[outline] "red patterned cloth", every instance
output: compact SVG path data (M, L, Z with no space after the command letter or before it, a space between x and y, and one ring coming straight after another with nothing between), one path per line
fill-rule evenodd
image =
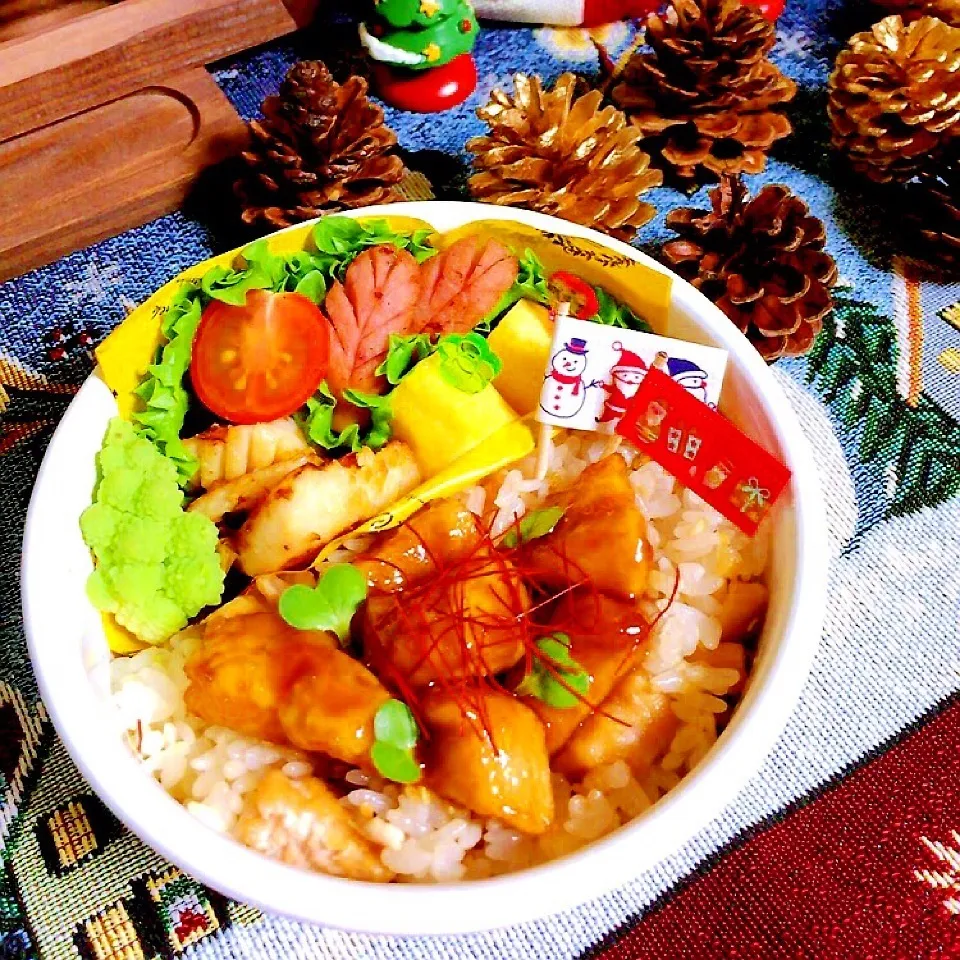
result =
M958 702L813 800L752 833L688 881L678 893L623 935L591 953L593 960L875 960L941 960L960 957L960 911L960 904L950 907L960 896L960 708Z

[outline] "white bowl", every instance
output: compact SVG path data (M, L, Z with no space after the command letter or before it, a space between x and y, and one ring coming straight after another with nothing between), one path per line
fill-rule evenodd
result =
M723 407L726 413L791 467L792 481L773 517L769 610L748 692L715 746L694 771L648 812L609 836L564 859L504 877L457 884L372 884L307 873L269 860L206 827L160 787L125 746L105 696L108 655L99 619L84 593L92 562L80 534L78 518L90 501L95 479L95 455L116 405L110 392L96 374L88 379L68 409L48 448L30 503L23 546L22 599L29 649L43 699L69 752L98 795L132 831L178 866L225 894L273 912L354 931L399 934L451 934L503 926L554 913L601 894L637 876L680 847L722 810L759 766L784 725L804 682L819 638L826 591L827 554L823 503L811 452L787 400L763 360L718 309L686 282L674 277L667 335L718 346L729 352ZM509 219L554 232L585 237L662 270L637 250L588 229L542 215L472 203L430 202L363 209L361 216L390 213L418 217L445 231L477 219Z

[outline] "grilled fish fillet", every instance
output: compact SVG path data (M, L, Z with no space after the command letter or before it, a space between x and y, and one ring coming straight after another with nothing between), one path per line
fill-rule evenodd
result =
M322 465L306 464L288 476L269 492L251 514L238 533L236 545L241 569L250 576L279 571L311 560L326 543L355 526L369 519L415 487L421 478L411 450L404 443L392 442L375 454L364 450L357 457Z

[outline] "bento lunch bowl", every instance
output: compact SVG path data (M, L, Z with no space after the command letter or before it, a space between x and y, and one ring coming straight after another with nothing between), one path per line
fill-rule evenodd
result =
M275 913L352 931L404 935L452 934L494 928L549 915L596 897L634 878L674 852L727 806L761 763L784 726L806 678L819 639L826 594L828 557L822 497L810 447L786 398L766 364L720 310L681 278L674 276L667 328L657 332L722 348L730 354L720 408L789 466L793 478L770 520L774 526L768 575L770 602L758 654L745 695L719 740L692 773L648 811L613 833L562 859L498 878L445 884L374 884L306 872L270 860L205 826L163 790L126 746L107 699L109 655L98 614L86 597L85 582L93 566L78 525L95 483L95 460L109 419L116 413L116 400L96 372L84 383L57 429L42 464L29 507L23 545L22 576L23 613L30 655L45 705L72 758L100 798L140 838L180 868L224 894ZM443 232L477 220L510 220L546 231L585 238L658 269L665 270L633 248L597 232L544 215L465 202L424 202L363 209L357 217L394 215L420 218Z

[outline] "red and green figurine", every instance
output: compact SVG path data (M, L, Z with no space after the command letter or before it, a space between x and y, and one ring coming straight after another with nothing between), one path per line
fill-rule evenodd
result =
M374 0L373 14L360 27L361 41L374 62L374 78L381 98L396 108L421 112L438 112L462 103L477 86L476 65L471 53L479 29L472 6L465 0Z

